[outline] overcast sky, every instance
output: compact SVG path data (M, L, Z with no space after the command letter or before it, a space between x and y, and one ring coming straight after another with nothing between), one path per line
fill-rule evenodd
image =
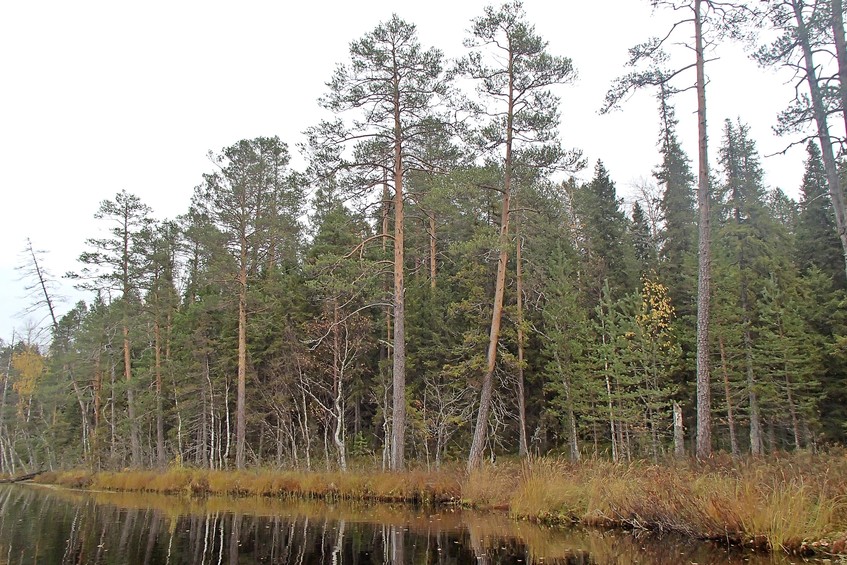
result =
M373 0L284 2L278 0L103 2L50 0L39 2L3 2L0 6L0 291L0 337L8 341L13 328L23 328L28 318L15 315L25 307L23 285L13 267L21 263L26 237L46 253L43 264L56 276L80 268L76 262L87 238L99 234L93 215L100 202L125 189L152 207L157 218L170 218L186 211L193 190L210 167L205 154L243 138L278 135L292 147L302 140L301 132L324 116L315 103L337 63L347 61L348 45L394 13L417 25L422 44L441 48L449 57L461 56L470 19L481 14L485 0L431 0L415 2ZM525 0L525 11L554 54L571 57L580 76L574 85L561 88L563 143L583 150L591 165L581 176L589 179L596 159L603 160L624 197L640 179L648 179L657 162L658 121L653 93L637 94L617 113L600 117L597 111L612 80L622 74L628 46L666 32L674 14L652 13L648 0ZM776 115L794 92L783 75L757 69L740 46L724 45L716 52L720 59L707 67L711 158L714 163L724 118L741 117L749 126L763 156L781 150L789 141L771 135ZM804 154L799 148L781 156L763 159L767 183L797 198ZM694 93L684 93L676 101L682 141L691 158L697 155ZM63 281L64 313L81 296Z

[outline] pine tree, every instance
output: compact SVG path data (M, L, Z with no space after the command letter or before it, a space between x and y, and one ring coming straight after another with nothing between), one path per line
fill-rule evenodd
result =
M241 141L209 156L218 167L216 172L204 175L204 183L195 189L194 206L205 214L211 224L221 235L234 267L229 274L234 280L238 299L237 346L236 450L235 461L237 468L244 468L246 455L246 388L248 365L248 284L259 275L276 253L276 230L283 217L295 226L302 204L301 188L288 169L289 156L287 146L277 137Z
M554 85L567 83L573 80L575 73L570 59L551 55L546 50L547 44L526 20L521 2L516 0L499 8L487 7L483 16L473 20L472 37L465 42L474 51L459 63L462 73L477 81L477 90L485 98L486 108L484 114L492 118L479 132L482 147L496 150L496 158L502 165L502 210L500 216L499 252L485 369L480 394L480 400L473 441L468 458L468 470L479 467L485 445L503 310L510 237L510 219L514 177L524 165L540 172L555 166L576 167L580 161L578 153L563 151L556 140L558 121L558 99L550 89Z
M130 428L131 461L133 466L140 466L142 462L140 423L137 417L132 362L131 324L139 304L141 283L147 278L146 265L144 258L144 244L150 228L151 221L150 217L151 209L136 196L123 191L118 193L113 201L107 200L102 202L94 218L109 221L112 225L109 238L93 238L86 241L91 249L80 256L79 261L89 266L73 278L83 278L80 288L101 291L116 291L120 293L121 329L123 336L123 370L127 399L127 412Z
M398 471L404 469L406 418L405 249L405 184L410 168L425 168L415 142L443 121L436 117L435 110L447 93L447 85L443 72L443 54L437 48L423 49L418 41L416 28L395 15L359 40L350 44L350 64L339 66L328 85L331 91L320 101L323 106L335 112L353 118L348 125L342 121L326 122L308 132L312 151L317 160L326 159L340 161L342 148L355 146L352 159L339 162L336 166L352 173L355 188L382 186L385 190L391 183L394 191L392 202L394 217L393 335L391 468Z

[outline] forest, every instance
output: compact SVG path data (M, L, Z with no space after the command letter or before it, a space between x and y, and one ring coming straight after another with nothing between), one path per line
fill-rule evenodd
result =
M568 56L550 53L518 1L488 8L469 24L465 57L448 61L438 48L421 45L414 25L394 15L350 45L349 58L327 73L326 94L317 102L331 117L311 127L296 148L275 136L239 140L210 154L184 215L158 219L140 196L121 191L93 207L92 237L80 244L79 269L66 275L90 297L60 315L49 257L29 243L22 271L34 311L44 312L51 337L46 345L31 333L0 342L0 473L81 466L102 469L190 466L211 469L262 467L345 471L354 464L394 471L460 462L472 470L487 460L552 455L570 459L651 460L726 452L734 456L824 450L847 441L847 209L844 202L847 167L841 160L847 116L847 57L841 0L777 0L732 4L707 0L652 0L656 10L676 10L681 19L664 38L644 38L598 108L624 111L632 93L656 97L655 141L662 156L631 205L626 205L603 162L586 163L578 149L562 147L559 136L560 86L574 83L577 72ZM796 97L774 121L787 142L807 149L799 203L764 182L763 160L743 116L706 118L710 48L727 41L758 42L751 53L762 66L789 68L797 81ZM676 131L680 119L698 120L698 156L687 156ZM697 116L676 117L673 101L697 95ZM689 60L674 68L667 49L684 42ZM718 154L707 154L707 123ZM307 165L296 171L291 163L297 150ZM750 31L766 28L772 33L766 43ZM594 174L586 183L573 176L585 168Z

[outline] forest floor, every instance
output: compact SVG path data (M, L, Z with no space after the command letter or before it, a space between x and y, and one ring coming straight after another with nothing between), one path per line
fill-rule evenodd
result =
M82 469L41 474L35 482L83 488L204 496L213 495L293 497L459 505L506 511L514 518L561 525L576 523L592 526L629 528L658 532L674 532L700 539L719 540L758 549L802 554L817 553L847 554L847 453L837 452L826 454L780 454L758 459L734 459L722 455L704 462L682 460L657 463L641 461L615 463L597 458L574 463L552 458L497 463L468 474L458 464L436 471L414 469L400 473L385 472L362 464L347 472L316 472L263 469L224 471L181 467L164 470L126 470L118 472L94 472Z

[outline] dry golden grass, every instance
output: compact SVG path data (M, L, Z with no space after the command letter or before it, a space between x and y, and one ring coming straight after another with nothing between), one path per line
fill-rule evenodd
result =
M576 463L553 459L487 465L467 475L459 466L436 472L415 469L400 474L363 469L346 473L262 470L227 471L175 468L164 471L135 471L91 473L79 470L41 475L39 482L110 490L195 495L281 497L435 503L456 502L476 507L509 509L514 518L560 523L577 522L587 524L676 532L697 538L726 540L763 549L799 551L826 540L841 541L847 531L847 456L835 453L829 455L791 454L762 459L736 460L721 456L704 463L686 460L654 464L645 462L615 463L597 458Z
M318 498L407 502L442 503L458 499L461 493L461 474L455 471L439 472L412 470L405 473L372 472L364 473L277 471L263 469L232 471L174 468L163 471L143 470L93 473L81 469L56 473L46 473L38 479L41 483L75 487L89 486L96 489L133 492L145 492L169 494L251 496L291 496L305 498Z
M715 459L703 465L688 461L654 465L641 462L618 464L597 460L576 464L546 459L523 466L523 477L510 502L511 511L516 517L558 522L571 520L589 524L615 525L657 531L673 531L703 539L722 539L763 549L802 551L814 542L842 537L847 527L847 458L824 456L814 457L801 454L762 460Z

